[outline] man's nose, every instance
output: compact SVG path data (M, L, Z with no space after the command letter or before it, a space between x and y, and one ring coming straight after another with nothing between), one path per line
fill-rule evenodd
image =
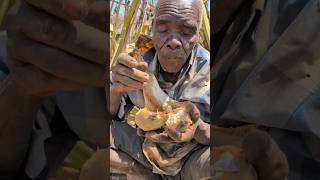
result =
M181 42L176 38L171 38L173 39L170 39L167 45L167 47L173 50L178 49L182 46Z

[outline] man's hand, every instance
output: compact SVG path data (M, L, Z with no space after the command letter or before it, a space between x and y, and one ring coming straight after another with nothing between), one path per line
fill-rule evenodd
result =
M105 9L98 9L102 12L93 12L93 9L83 0L21 0L20 5L14 10L17 12L11 12L6 21L6 25L8 36L8 43L9 65L10 73L9 78L15 85L28 95L35 96L45 96L52 95L60 91L78 90L87 87L103 87L106 81L106 48L107 35L102 28L100 24L87 20L95 16L99 15L106 18L107 5ZM101 0L96 3L105 4L104 0ZM83 22L78 20L83 18Z
M123 94L133 90L137 90L141 89L145 86L149 79L149 76L147 72L147 63L143 62L138 62L137 60L125 53L121 53L118 58L116 63L115 64L112 68L112 75L113 85L112 87L114 91L120 94Z
M185 104L186 110L189 114L192 121L192 125L184 132L181 132L168 128L165 127L163 132L153 131L145 132L143 135L147 138L154 142L162 143L177 142L186 142L192 140L193 138L197 141L202 144L209 144L210 134L210 126L203 122L200 117L200 113L198 109L194 104L190 102L186 102ZM142 134L140 129L137 133ZM207 136L209 137L205 138L203 138ZM207 140L202 140L205 139Z
M171 139L172 139L176 142L184 142L192 140L194 137L195 133L200 121L202 121L200 118L200 113L198 109L194 104L190 102L186 102L185 104L186 112L188 112L192 122L191 126L188 127L185 132L180 132L176 130L170 128L164 127L165 131Z
M38 110L42 103L44 97L48 95L52 95L60 91L73 90L78 90L87 87L98 86L103 87L105 83L105 69L106 47L107 35L101 25L101 19L106 18L106 10L108 9L104 0L97 0L94 6L98 6L96 3L100 3L101 7L105 7L104 12L102 8L93 10L93 4L89 6L81 0L20 0L10 12L5 22L8 38L7 44L9 57L8 62L10 73L4 82L0 86L0 146L2 149L0 155L0 174L14 179L25 159L30 143L32 129ZM98 21L93 23L90 19L100 19L92 17L103 17ZM78 20L83 18L83 22Z
M115 116L118 111L122 95L130 91L134 90L138 90L143 88L149 80L149 76L147 72L147 63L143 62L139 62L134 58L125 53L121 53L118 58L115 64L112 68L112 80L113 84L111 87L110 95L111 93L112 95L110 98L110 102L109 109L111 116Z

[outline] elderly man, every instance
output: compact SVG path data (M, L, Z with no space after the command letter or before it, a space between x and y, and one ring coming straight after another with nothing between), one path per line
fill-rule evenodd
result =
M1 32L0 93L0 179L49 179L55 172L75 143L79 138L97 148L107 147L108 127L106 123L107 115L104 89L105 81L105 65L107 33L105 32L107 7L105 0L98 0L89 5L81 0L20 0L11 11L5 23L6 32ZM101 172L106 173L105 166Z
M111 159L111 168L119 169L123 168L127 174L134 175L145 173L145 179L153 179L158 178L151 174L151 171L166 175L166 178L187 179L210 179L209 165L210 155L209 143L210 135L210 126L209 105L210 98L209 94L210 64L209 53L198 43L202 17L201 1L197 0L158 0L156 7L155 17L152 28L154 48L148 51L143 57L146 62L139 62L132 57L124 53L120 54L116 64L112 67L112 79L110 107L110 111L115 117L111 125L111 136L112 140ZM153 73L157 79L162 90L166 92L170 98L180 101L188 101L194 104L191 111L196 112L198 108L200 112L198 122L190 131L183 133L177 138L165 133L158 134L154 132L146 134L145 138L149 138L152 142L157 142L169 137L177 142L192 141L197 143L198 145L187 153L181 163L184 164L182 169L173 167L174 173L166 171L159 171L155 166L151 166L150 162L144 157L142 146L144 138L137 135L137 131L126 123L123 119L133 106L140 107L141 97L138 92L148 83L149 76L148 71ZM197 113L190 112L191 117L197 117Z
M211 96L212 102L213 124L223 127L234 127L251 123L260 125L265 131L273 137L287 157L289 165L289 180L319 179L320 172L316 169L320 169L320 125L319 120L320 72L318 68L320 64L320 53L319 49L320 43L320 17L318 0L301 0L297 1L285 0L215 0L213 6L215 25L214 49L215 55L212 65L215 75L213 81L214 90ZM272 179L269 174L264 174L264 179ZM263 169L269 169L262 163ZM277 167L274 172L278 171Z

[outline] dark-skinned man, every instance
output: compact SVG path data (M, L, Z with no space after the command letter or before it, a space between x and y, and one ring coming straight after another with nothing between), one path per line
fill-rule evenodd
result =
M214 24L214 47L215 57L212 64L214 74L213 85L212 101L213 124L223 127L235 127L245 125L249 123L260 125L275 140L287 157L289 165L289 180L311 180L319 178L320 159L319 154L320 140L319 107L320 83L319 72L320 56L319 52L320 40L320 13L318 0L303 0L299 1L281 0L251 0L247 1L241 0L213 0ZM259 179L275 179L264 173L264 178L258 173ZM268 169L264 163L259 163L264 169ZM280 169L273 167L275 173ZM212 140L220 138L214 136Z
M1 149L0 156L0 179L47 179L54 174L57 168L63 161L65 157L79 138L89 143L95 148L107 146L108 134L106 120L106 108L104 89L106 73L105 66L107 33L105 31L108 7L105 1L95 1L89 4L85 1L79 0L18 0L15 6L10 12L5 22L6 32L1 32L1 48L7 42L7 55L1 56L0 111L0 145ZM105 167L101 172L106 173ZM6 52L3 48L0 52Z
M201 1L197 0L158 0L156 7L155 16L152 29L154 48L147 52L143 57L146 62L139 62L130 56L124 53L120 54L118 59L112 70L112 78L110 111L115 117L111 125L111 140L112 144L111 155L111 168L117 168L121 167L128 169L125 173L130 174L126 177L136 176L140 169L145 168L145 176L139 179L155 179L160 177L151 174L152 171L159 174L168 175L164 178L185 179L210 179L209 163L210 157L209 141L210 137L209 95L210 64L209 53L197 43L199 39L199 32L201 27L202 13ZM189 130L184 133L180 134L179 138L170 136L170 133L147 132L144 137L156 143L165 139L172 138L173 143L190 142L199 144L194 148L190 149L181 162L181 167L172 167L170 171L159 168L151 165L149 161L144 157L142 146L144 138L137 135L137 130L128 125L123 119L133 106L141 106L139 102L144 100L137 94L148 82L149 76L147 71L152 72L157 79L163 91L167 93L170 98L180 101L189 101L191 106L190 114L192 118L198 118L198 123ZM133 162L134 167L130 166L129 162Z

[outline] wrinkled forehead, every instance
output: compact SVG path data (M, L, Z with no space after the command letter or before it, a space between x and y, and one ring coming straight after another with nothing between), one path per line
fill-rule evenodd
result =
M200 0L159 0L157 4L156 9L155 17L156 19L160 17L164 18L169 17L174 17L178 19L185 20L194 20L198 22L198 24L201 20L201 5L199 1Z

